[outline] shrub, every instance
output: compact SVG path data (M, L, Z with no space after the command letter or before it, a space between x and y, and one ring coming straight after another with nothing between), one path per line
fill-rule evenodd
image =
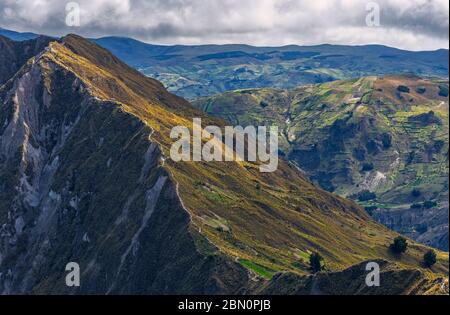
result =
M416 88L416 92L420 94L424 94L426 92L426 88L424 87L419 86L419 87Z
M383 148L388 149L391 147L392 143L392 136L388 133L383 133L382 136L382 140Z
M409 152L405 162L406 162L406 166L407 165L411 164L414 160L416 155L416 152L414 151L410 151L412 152Z
M424 202L423 205L424 208L429 209L437 206L437 202L436 201L428 200Z
M439 88L439 95L444 97L448 97L449 95L449 87L446 85L440 85Z
M372 163L364 163L362 167L362 171L365 172L367 172L373 170L374 167Z
M445 144L445 141L443 140L436 140L434 143L433 147L436 153L440 153Z
M263 101L261 101L259 105L263 108L267 107L269 104L267 102Z
M409 93L410 91L409 87L408 87L404 85L399 85L397 88L398 91L401 92L405 93Z
M379 152L379 148L377 142L375 140L371 139L365 144L368 153L371 154L377 154Z
M318 272L322 270L322 265L321 263L323 259L321 255L318 253L312 253L309 258L309 261L312 272L314 273Z
M393 242L390 246L390 249L395 253L399 254L404 253L407 249L407 245L408 247L407 241L404 237L400 236L399 236L395 238Z
M413 197L419 197L421 195L421 191L417 188L414 188L411 193Z
M367 190L364 190L360 192L357 197L359 201L366 201L376 199L376 194Z
M430 250L426 252L423 257L423 262L425 266L429 268L435 264L437 260L436 257L436 253L432 250Z
M420 203L414 203L410 205L410 209L418 209L422 208L422 204Z
M357 148L353 149L353 155L357 160L362 161L365 159L365 149L363 148Z

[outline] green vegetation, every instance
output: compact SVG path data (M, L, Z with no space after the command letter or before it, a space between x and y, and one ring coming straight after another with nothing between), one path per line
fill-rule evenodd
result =
M416 88L416 92L420 94L424 94L426 92L426 88L422 86L420 86Z
M410 91L409 87L408 87L404 85L399 85L397 88L398 91L401 92L405 93L409 93Z
M316 273L322 270L323 266L322 265L323 257L318 253L313 253L310 255L309 262L312 273Z
M374 168L374 167L373 163L363 163L362 170L364 172L368 172L373 170Z
M239 259L239 263L243 265L245 267L251 270L262 277L267 279L271 279L275 273L275 271L258 264L246 259Z
M376 199L376 197L377 197L375 193L368 190L363 190L351 196L349 198L356 199L361 202L363 202Z
M443 97L448 97L449 95L449 87L450 86L441 84L440 86L439 84L439 95Z
M265 101L261 101L260 104L261 107L264 108L270 105L266 102Z
M424 208L429 209L437 206L437 202L432 200L428 200L424 202L423 205Z
M390 250L397 254L401 254L405 252L406 252L408 245L407 241L404 237L400 236L399 236L395 238L393 242L390 246Z
M326 261L328 271L339 271L363 261L378 259L393 260L385 245L397 235L369 218L366 212L351 201L326 192L311 183L308 178L293 165L281 159L276 173L260 173L257 163L242 162L216 163L175 162L168 158L172 140L169 135L174 126L192 127L192 117L201 117L207 125L225 126L225 122L202 113L183 100L170 94L157 82L141 75L89 41L70 34L60 42L53 42L33 67L43 73L44 84L33 85L37 96L48 87L56 106L49 106L53 111L43 116L51 122L54 117L62 125L54 130L61 132L69 119L76 121L74 129L58 153L61 163L52 179L52 196L61 196L61 209L69 209L54 227L63 231L54 241L46 256L52 266L61 266L66 258L71 256L75 244L82 265L99 264L108 274L118 275L117 279L156 279L148 288L157 292L208 292L212 287L220 293L233 293L248 289L249 278L246 268L268 279L277 271L300 276L310 273L307 262L300 264L299 260L312 251L317 258L310 261L318 270L317 261ZM316 87L304 87L303 94L296 94L289 103L289 117L271 102L264 110L258 105L261 99L269 100L270 89L264 89L258 97L253 97L253 92L228 96L249 98L252 106L296 129L285 128L284 146L287 152L291 152L290 143L296 144L297 139L325 139L326 152L310 143L295 148L306 152L311 168L320 169L327 154L337 157L334 167L348 169L353 147L349 146L349 156L344 156L345 140L354 138L355 130L362 129L361 121L372 107L358 103L364 93L375 84L376 78L366 78L343 83L335 82ZM405 270L418 265L428 247L411 242L398 269ZM448 272L448 255L438 251L439 259L432 271L425 275L429 280ZM371 162L369 148L383 154L378 133L362 137L373 141L362 147L367 162ZM56 282L68 290L56 275L39 274L43 282L36 292L52 291ZM11 116L13 102L4 102L0 114L1 122ZM240 107L247 119L262 119L248 109L247 104ZM7 174L12 187L23 179L13 172ZM121 270L121 257L131 249L137 252L126 257L126 266ZM329 112L324 119L319 119L316 105ZM319 180L332 185L337 183L325 173ZM75 212L70 197L82 196ZM81 240L80 227L89 234L89 242ZM361 162L349 173L360 177ZM299 117L306 117L309 124L299 128ZM331 137L315 134L303 136L306 131L325 133ZM217 110L217 104L210 102L207 110ZM131 248L138 235L141 246ZM379 182L386 175L373 172ZM17 168L21 160L19 155L12 163ZM311 121L319 122L321 128L312 128ZM12 204L5 204L2 212L8 212ZM9 256L8 266L14 266L14 261ZM333 103L343 96L346 102ZM40 109L47 110L40 98ZM420 168L422 179L427 169ZM154 211L150 213L149 205L155 205ZM99 141L99 135L105 135L104 141ZM161 265L172 272L165 273ZM37 143L44 149L48 144ZM374 161L374 168L382 163ZM262 189L255 189L258 182Z
M416 198L420 196L421 194L421 193L420 189L416 188L414 188L411 193L413 197L417 197Z
M437 256L435 252L436 251L430 250L424 254L423 261L424 265L429 268L433 266L436 262L437 260Z

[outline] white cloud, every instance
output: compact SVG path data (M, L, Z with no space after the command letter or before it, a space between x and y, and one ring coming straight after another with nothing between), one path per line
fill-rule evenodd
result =
M0 26L23 31L31 31L59 36L71 32L93 37L112 35L128 36L149 42L171 44L232 43L244 43L260 45L277 45L292 44L309 45L325 43L354 44L378 43L413 50L428 50L448 47L449 6L447 0L378 0L381 10L380 27L369 27L365 25L367 0L238 0L78 0L81 11L81 25L78 29L65 26L65 1L55 0L0 0Z

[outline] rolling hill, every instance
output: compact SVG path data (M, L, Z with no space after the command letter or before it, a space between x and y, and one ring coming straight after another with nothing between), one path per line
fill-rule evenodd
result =
M95 42L109 50L128 64L138 69L148 76L158 79L172 92L189 100L237 89L270 87L286 89L306 84L326 82L338 79L348 79L371 75L380 75L406 73L414 73L421 76L436 76L448 78L448 50L412 52L379 45L351 46L329 45L308 46L256 47L245 45L233 45L169 46L151 45L127 38L113 37L95 39Z
M8 38L15 41L21 41L34 39L38 37L39 37L39 35L31 32L18 32L10 30L5 29L0 27L0 35Z

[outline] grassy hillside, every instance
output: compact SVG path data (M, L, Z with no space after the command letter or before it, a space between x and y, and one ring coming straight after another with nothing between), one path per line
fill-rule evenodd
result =
M60 42L52 42L43 54L29 62L17 75L17 82L10 81L0 88L2 121L17 111L19 120L28 124L14 126L14 120L2 129L2 153L6 161L0 170L7 180L19 187L16 198L1 187L0 221L13 231L7 257L0 266L2 270L15 269L12 277L0 283L7 293L13 283L22 289L31 286L35 293L68 291L60 280L59 266L67 259L80 258L85 268L85 276L90 284L87 293L114 293L129 292L152 293L226 293L253 292L254 280L249 285L246 271L262 285L279 271L287 271L299 275L309 274L308 259L311 252L318 252L324 257L327 271L338 271L366 260L383 259L396 262L400 269L421 269L429 281L440 279L448 273L448 253L438 252L438 263L429 270L422 269L421 260L428 247L411 241L407 252L401 256L393 255L387 248L397 234L370 219L365 211L352 202L317 188L293 165L281 161L275 173L259 173L258 163L236 162L225 163L174 162L169 158L170 130L179 124L191 128L192 117L202 117L204 124L225 125L225 121L213 118L196 109L184 100L167 92L160 83L128 67L104 49L78 36L69 35ZM34 259L36 268L28 272L14 268L25 267L29 259ZM6 215L12 204L17 207L13 217ZM42 203L33 203L34 193L39 193ZM34 178L41 178L41 183L34 192Z
M435 246L448 249L448 195L448 82L437 79L424 79L414 76L388 76L384 77L372 77L304 86L292 90L260 89L239 90L195 101L194 105L210 114L224 118L236 125L279 125L281 153L294 162L307 173L309 177L325 189L357 200L383 222L403 233ZM389 210L398 214L397 220L389 220ZM410 219L402 210L409 212L415 211L416 218ZM428 232L433 232L422 240L419 236Z
M246 259L272 270L289 270L301 273L307 271L302 263L301 253L319 250L327 260L330 268L342 268L366 258L379 257L391 258L386 246L395 235L367 218L365 213L353 204L318 189L312 185L292 166L282 162L278 171L271 174L260 174L256 165L248 163L201 163L191 162L175 163L166 157L165 164L178 184L178 190L196 228L222 251L233 257ZM55 62L71 69L83 79L97 96L116 99L124 110L138 117L154 130L152 138L160 144L163 152L167 156L172 141L169 137L171 127L178 125L191 126L191 117L204 117L204 124L224 125L222 121L214 120L190 107L188 103L165 92L154 93L151 89L154 81L142 77L128 69L124 72L123 65L111 60L102 65L104 52L83 40L72 36L63 40L69 49L57 44L52 45L49 55ZM405 264L417 265L424 247L414 244L404 259ZM258 183L262 189L256 189ZM132 80L135 76L139 81ZM70 49L78 55L73 55Z

